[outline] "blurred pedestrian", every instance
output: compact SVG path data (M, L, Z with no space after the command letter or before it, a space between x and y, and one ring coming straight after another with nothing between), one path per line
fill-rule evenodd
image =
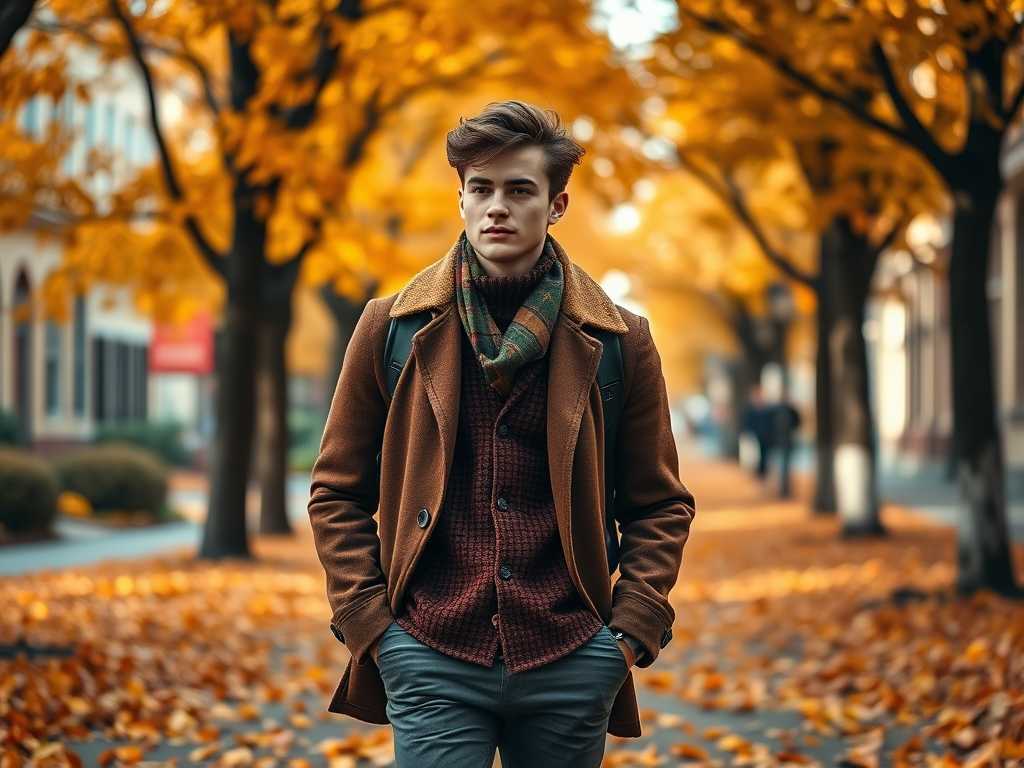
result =
M754 439L757 445L759 453L755 473L760 481L764 481L767 473L769 454L774 445L776 430L775 426L773 409L765 403L760 385L754 385L750 390L748 401L741 420L741 431L750 434Z
M794 434L800 425L801 420L798 412L789 401L788 395L784 390L781 400L772 406L772 423L775 433L775 440L778 447L779 459L778 463L779 485L778 495L782 498L789 498L791 494L790 483L790 469Z
M554 114L519 102L503 102L461 122L448 136L448 160L460 175L459 206L466 230L446 257L415 277L399 295L370 301L351 340L313 474L309 514L333 609L332 629L353 657L329 708L374 723L392 722L397 766L490 766L496 747L505 766L600 766L607 733L639 737L641 728L629 667L650 665L670 639L674 613L669 601L693 513L693 499L680 482L661 364L646 320L616 306L547 233L567 210L566 181L583 153ZM602 396L622 398L615 447L615 515L621 540L618 580L612 590L606 539ZM408 359L385 363L387 336L409 317L428 312L428 323L416 333ZM622 378L604 393L594 375L608 351L594 337L603 333L619 341ZM388 370L404 367L391 396Z

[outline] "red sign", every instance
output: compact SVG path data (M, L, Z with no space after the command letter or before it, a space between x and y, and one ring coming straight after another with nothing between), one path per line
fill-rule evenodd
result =
M182 325L156 326L149 351L148 364L150 373L189 373L204 375L211 373L214 367L213 338L210 318L208 312L199 312L188 322Z

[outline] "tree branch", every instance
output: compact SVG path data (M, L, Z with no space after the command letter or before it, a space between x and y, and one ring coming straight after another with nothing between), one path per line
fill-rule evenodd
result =
M913 143L907 133L872 115L860 105L838 93L827 88L794 67L790 62L739 32L728 28L717 20L699 15L688 9L682 11L708 30L728 37L765 62L792 81L824 100L840 107L867 126L880 131L905 143Z
M152 129L157 147L164 178L171 196L180 202L184 197L183 191L175 174L167 145L160 123L152 74L144 58L140 44L131 27L130 23L120 6L120 0L110 0L111 10L125 32L133 58L139 67L145 83ZM185 227L200 253L213 271L223 278L226 278L226 266L223 259L201 232L195 219L190 214L184 221Z
M147 42L147 48L187 63L194 71L200 82L207 105L215 116L220 114L221 104L214 91L212 82L205 66L193 53L187 50L175 50L166 46Z
M678 155L680 164L696 177L729 207L755 240L765 256L769 261L790 278L813 288L816 278L795 266L769 243L766 235L747 207L741 192L728 178L722 186L711 175L680 153Z
M935 141L928 129L921 123L904 97L881 44L876 41L872 46L872 57L885 85L886 90L891 99L904 125L906 133L902 140L907 141L924 154L929 161L938 168L949 162L949 156Z

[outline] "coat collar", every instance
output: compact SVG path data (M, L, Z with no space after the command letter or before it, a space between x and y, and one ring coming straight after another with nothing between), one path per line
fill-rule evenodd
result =
M580 268L571 262L565 250L549 235L556 255L562 265L565 279L561 313L579 325L586 325L624 335L628 330L616 307L596 282ZM389 313L392 318L432 309L442 310L455 303L455 245L444 258L417 274L399 294Z

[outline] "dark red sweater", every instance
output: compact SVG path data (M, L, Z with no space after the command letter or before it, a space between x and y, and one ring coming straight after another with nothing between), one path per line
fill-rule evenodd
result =
M415 638L444 654L490 667L500 654L513 674L550 662L580 647L600 629L602 623L585 608L569 576L559 536L549 475L546 430L548 356L525 365L517 374L507 401L488 384L465 334L462 339L462 392L454 458L439 519L413 577L398 623ZM540 262L531 272L518 277L478 278L477 283L498 326L504 331L523 301L553 264L552 259Z

